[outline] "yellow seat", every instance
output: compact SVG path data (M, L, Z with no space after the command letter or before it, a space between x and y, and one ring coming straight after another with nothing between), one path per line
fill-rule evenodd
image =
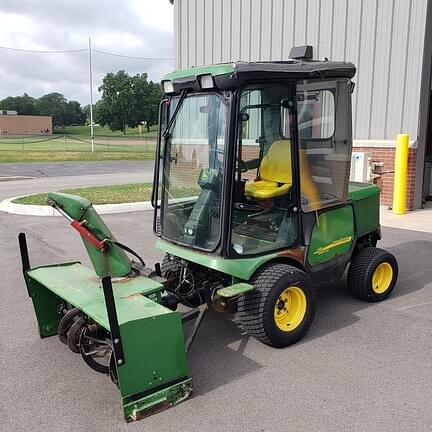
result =
M259 179L247 183L245 189L246 196L262 199L268 199L278 197L287 193L292 186L291 146L290 140L280 140L273 143L268 152L261 162L259 172Z

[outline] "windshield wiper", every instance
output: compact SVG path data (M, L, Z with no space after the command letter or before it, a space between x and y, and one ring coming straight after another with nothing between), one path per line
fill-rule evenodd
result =
M168 138L169 134L169 132L176 118L187 93L188 92L185 88L182 92L179 100L173 114L170 119L162 135L164 139Z

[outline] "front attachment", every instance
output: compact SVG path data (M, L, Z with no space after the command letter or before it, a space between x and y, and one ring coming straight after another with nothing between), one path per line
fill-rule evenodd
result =
M28 255L25 235L21 232L19 239L24 275L29 295L32 300L38 323L40 336L45 337L57 334L59 323L66 312L74 308L78 309L80 313L73 313L72 324L75 329L72 340L67 341L72 347L77 346L83 356L98 352L108 356L107 366L95 364L93 368L102 372L107 371L119 388L126 421L137 420L181 402L192 394L192 381L189 376L181 315L159 304L163 287L159 281L141 275L129 278L112 278L108 276L101 279L91 270L77 262L65 263L31 268ZM92 365L96 358L89 357L85 363Z

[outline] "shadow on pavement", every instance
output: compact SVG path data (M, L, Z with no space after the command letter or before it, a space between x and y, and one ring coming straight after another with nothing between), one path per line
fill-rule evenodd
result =
M317 294L316 303L316 316L310 330L306 336L300 343L307 343L316 338L321 337L349 326L361 319L357 313L362 310L380 304L366 302L353 297L349 293L347 286L346 275L339 282L331 286L320 288ZM399 265L398 281L389 300L416 292L432 281L432 241L418 240L386 248L390 252L395 255Z
M202 395L228 383L236 380L261 368L261 364L244 355L244 350L250 337L241 328L230 315L225 315L212 311L207 314L207 315L193 344L190 354L188 355L191 373L194 379L195 394Z
M205 319L189 356L192 375L194 379L197 394L204 394L262 368L261 364L244 355L244 350L250 338L232 316L210 312ZM360 320L358 312L378 304L361 301L351 296L348 291L345 277L336 284L319 290L317 294L316 305L316 317L309 332L299 345L309 343L313 340L350 326ZM417 240L386 249L396 256L399 264L399 273L398 282L390 299L407 295L419 290L432 281L432 241Z
M392 296L397 297L412 293L422 288L427 284L432 282L432 241L420 240L408 242L387 249L396 256L399 266L399 272L398 283Z

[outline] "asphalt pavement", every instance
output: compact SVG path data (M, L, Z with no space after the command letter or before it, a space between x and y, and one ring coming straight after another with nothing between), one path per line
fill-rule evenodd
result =
M126 425L123 420L118 391L108 378L89 369L78 355L72 353L55 337L39 340L33 308L23 281L16 238L19 231L27 231L32 265L79 259L90 264L78 235L60 218L30 217L0 214L1 271L0 296L0 401L1 430L5 432L31 431L165 431L277 431L393 431L430 431L432 427L432 314L432 234L384 227L381 245L395 254L400 264L400 277L393 296L380 304L368 304L346 294L345 281L318 292L316 318L308 334L301 342L284 349L272 349L247 336L232 317L211 312L202 325L189 357L195 392L194 397L173 408L140 421ZM155 250L151 226L151 212L104 216L119 241L139 251L150 265L162 258L161 253Z
M120 172L126 173L131 172L136 172L153 169L154 162L150 160L141 160L137 161L126 161L72 162L28 163L0 163L0 178L6 176L26 176L39 178L44 177L75 176L105 174L114 174Z
M0 164L0 176L27 176L35 178L4 181L0 181L0 201L7 198L59 190L67 188L72 188L130 183L147 182L153 182L153 161L108 161L104 162L71 162L31 164Z

